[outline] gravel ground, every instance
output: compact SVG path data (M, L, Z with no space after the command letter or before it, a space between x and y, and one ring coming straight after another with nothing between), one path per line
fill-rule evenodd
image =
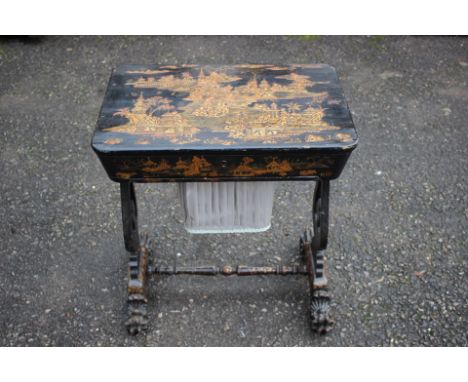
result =
M177 37L50 37L23 39L5 38L0 41L0 170L2 174L0 216L0 346L80 345L219 346L468 346L467 238L468 196L467 169L468 39L421 37ZM129 337L124 330L127 256L122 241L118 185L109 180L89 145L111 67L125 63L200 64L267 63L329 63L337 68L361 140L340 178L331 184L331 228L328 255L336 328L326 336L316 336L309 331L307 281L302 277L217 278L187 277L159 277L151 283L150 327L146 336ZM287 181L277 189L271 230L263 234L189 235L182 228L182 213L173 184L137 185L142 229L157 239L157 261L170 264L179 252L178 264L276 264L298 262L298 237L310 222L312 183Z

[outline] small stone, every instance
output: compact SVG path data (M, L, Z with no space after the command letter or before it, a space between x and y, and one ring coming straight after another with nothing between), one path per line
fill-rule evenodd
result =
M400 78L404 76L400 73L395 71L384 71L378 76L381 78L385 80L389 79L390 78Z

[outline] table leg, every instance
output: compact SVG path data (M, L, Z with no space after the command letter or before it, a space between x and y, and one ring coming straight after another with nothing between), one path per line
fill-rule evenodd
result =
M137 252L140 246L140 242L138 228L138 216L136 196L133 182L121 182L120 184L123 230L125 245L126 250L130 252Z
M325 261L324 256L324 252L327 246L328 238L329 187L329 180L319 180L316 184L314 195L313 208L313 231L310 229L306 230L300 242L302 252L306 261L308 272L311 296L310 309L312 330L321 334L328 332L332 328L334 321L330 318L329 309L330 298L328 294L327 286L328 282L324 270Z
M148 322L147 311L147 271L151 253L151 245L147 243L146 238L144 243L140 245L140 240L138 230L138 218L136 196L133 183L129 182L120 183L123 227L125 246L130 255L128 267L128 314L129 318L126 322L127 331L131 334L136 334L145 330Z

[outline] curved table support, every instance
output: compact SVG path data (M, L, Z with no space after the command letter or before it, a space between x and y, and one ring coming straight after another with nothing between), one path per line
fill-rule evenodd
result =
M313 206L313 231L307 228L300 242L301 249L306 262L308 273L311 297L310 305L311 325L313 331L322 334L330 331L334 323L330 316L330 299L327 288L328 281L324 271L325 260L324 253L327 246L328 240L329 200L329 181L321 179L317 181L314 193Z
M129 318L126 322L127 331L131 334L136 334L145 330L148 322L147 309L147 272L151 251L146 239L144 243L140 245L140 240L138 228L138 214L136 196L133 182L120 182L122 218L125 247L130 255L128 266L128 297L127 301L128 305L128 314Z

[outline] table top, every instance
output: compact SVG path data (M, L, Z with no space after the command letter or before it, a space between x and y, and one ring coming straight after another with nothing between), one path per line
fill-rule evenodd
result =
M127 65L116 68L111 75L91 145L97 152L104 154L124 152L154 152L194 150L203 151L216 150L241 151L271 149L352 150L357 144L357 134L335 70L330 65L266 65L247 64L243 65L217 66L182 65L178 66L149 66Z

